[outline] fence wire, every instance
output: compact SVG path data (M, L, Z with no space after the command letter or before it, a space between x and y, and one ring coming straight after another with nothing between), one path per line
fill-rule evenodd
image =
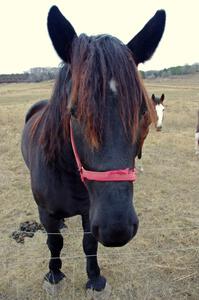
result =
M38 233L42 233L46 235L58 235L63 234L63 231L67 233L67 235L80 234L92 234L92 232L90 231L83 231L83 230L79 228L79 229L73 231L71 230L69 231L67 227L65 228L60 230L60 232L47 232L44 230L38 229L40 230L34 231L16 230L12 230L15 232L19 233L36 234L38 231ZM199 224L196 224L196 225L177 227L143 227L139 229L139 232L146 231L152 231L156 232L163 231L169 231L194 230L199 229ZM4 230L0 233L7 234L5 233L9 234L11 232L7 230L4 231Z

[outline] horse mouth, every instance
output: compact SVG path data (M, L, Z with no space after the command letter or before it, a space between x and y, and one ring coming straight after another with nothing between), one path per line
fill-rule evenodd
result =
M111 241L109 241L103 240L103 241L99 239L98 240L103 246L111 248L116 247L122 247L128 243L133 237L129 238L128 240L124 239L126 240Z
M130 230L126 232L118 231L114 233L108 234L104 234L99 232L101 231L95 227L93 228L92 233L94 236L103 246L108 247L121 247L125 245L131 240L133 239L137 232L138 228L138 224L135 224Z

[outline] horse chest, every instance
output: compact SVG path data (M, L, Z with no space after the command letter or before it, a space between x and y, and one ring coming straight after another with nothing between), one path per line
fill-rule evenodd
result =
M87 191L83 185L80 181L80 179L75 176L69 176L65 175L61 177L57 178L53 173L47 172L45 176L40 176L40 180L36 179L32 178L32 190L36 201L39 206L44 207L52 214L60 215L60 211L63 217L68 217L76 215L84 211L89 209L89 200Z

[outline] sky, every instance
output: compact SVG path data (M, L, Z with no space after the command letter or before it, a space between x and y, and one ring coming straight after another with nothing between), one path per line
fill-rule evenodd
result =
M0 0L0 74L5 73L21 73L26 71L33 67L56 67L60 64L60 59L54 50L48 35L46 23L49 9L53 5L57 5L63 14L71 23L78 34L83 33L90 35L105 33L113 35L120 39L123 43L128 43L155 13L159 9L165 9L167 17L165 31L161 41L151 60L139 66L139 70L157 70L174 66L194 63L199 62L199 0L89 0Z

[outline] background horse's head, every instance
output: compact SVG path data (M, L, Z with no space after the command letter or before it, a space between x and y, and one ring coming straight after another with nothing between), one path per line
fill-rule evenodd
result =
M157 116L157 118L156 127L157 131L161 131L162 129L164 116L164 112L165 106L164 108L163 102L165 97L163 93L161 96L162 97L158 97L153 94L152 93L152 98L155 108Z
M149 59L153 54L163 34L165 23L165 12L160 9L154 16L136 36L126 45L114 37L106 35L93 36L89 37L83 34L78 37L74 29L55 6L50 9L48 20L48 29L53 44L58 54L65 63L69 65L71 79L68 83L68 100L66 116L70 116L75 143L79 156L84 168L91 171L102 171L134 168L134 161L138 151L136 143L142 115L141 107L145 107L148 112L152 112L151 103L144 88L137 70L137 65ZM106 181L102 182L86 180L85 184L89 193L90 205L89 213L92 233L102 243L107 246L121 246L125 244L136 234L138 226L138 219L132 203L133 195L133 184L129 181ZM67 131L68 125L63 112L62 122Z

